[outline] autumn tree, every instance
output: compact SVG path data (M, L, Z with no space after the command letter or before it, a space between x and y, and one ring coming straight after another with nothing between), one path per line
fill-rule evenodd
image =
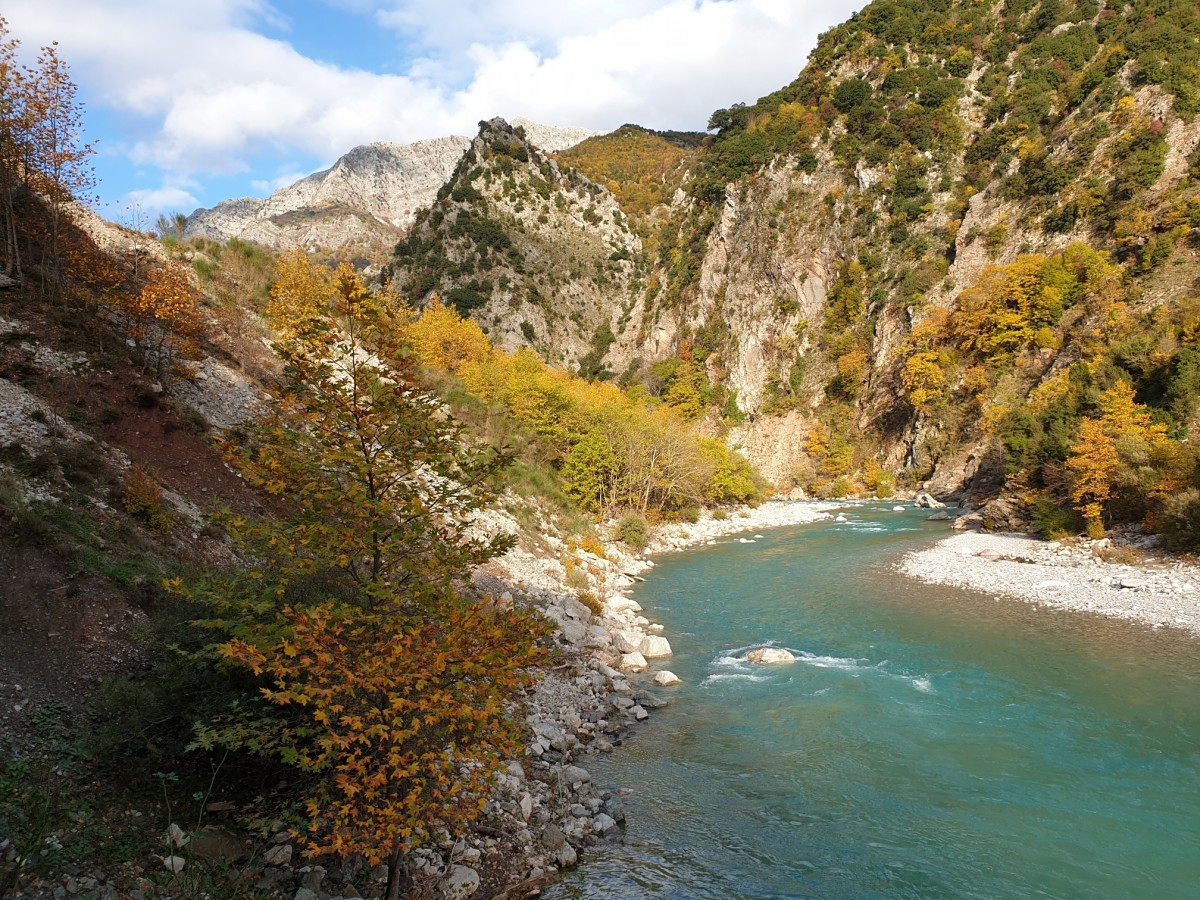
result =
M377 361L367 345L377 321L372 298L348 266L332 272L293 255L281 261L271 303L289 378L272 402L272 413L229 453L248 480L278 498L282 516L228 523L254 567L203 592L221 637L213 650L229 664L261 679L261 702L204 728L198 744L252 750L319 778L308 802L307 846L312 853L357 854L390 864L389 897L398 896L405 852L434 840L439 827L457 831L481 812L490 778L515 747L517 733L505 707L542 655L537 640L546 629L523 612L471 596L462 586L474 567L512 545L509 537L480 535L471 527L475 515L492 499L488 479L509 461L507 454L474 446L433 400Z
M1132 386L1121 380L1102 395L1100 401L1100 416L1084 418L1080 424L1079 439L1071 448L1067 466L1073 478L1070 496L1086 519L1089 534L1098 537L1104 533L1103 516L1105 506L1116 497L1122 474L1147 463L1150 455L1166 453L1170 443L1165 425L1152 422L1150 412L1135 400ZM1153 485L1150 490L1155 491L1160 485Z
M176 263L163 263L150 271L138 294L125 296L121 304L129 319L129 333L142 352L144 360L143 369L152 368L159 379L166 377L179 357L194 358L198 353L198 339L204 330L199 306L200 296L183 269Z
M31 187L47 200L49 213L48 232L44 237L52 292L61 296L63 272L63 236L68 206L73 202L89 202L96 183L95 173L89 161L95 148L83 140L83 109L68 67L59 54L57 41L41 49L31 76L26 105L26 119L29 131L30 160L26 176Z
M28 77L17 61L18 41L10 36L6 21L0 16L0 225L3 229L3 265L9 276L18 277L22 274L15 207L16 194L22 183L22 175L29 151L25 100L28 92Z

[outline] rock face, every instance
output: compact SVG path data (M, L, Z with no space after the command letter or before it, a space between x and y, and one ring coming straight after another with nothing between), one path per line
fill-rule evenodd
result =
M224 240L238 236L278 250L298 246L308 249L372 245L388 247L411 225L419 209L429 206L453 173L458 162L472 141L465 136L449 136L406 144L378 142L356 147L335 162L331 167L308 176L264 199L244 198L225 201L212 208L195 210L188 219L185 236ZM596 133L585 129L548 126L517 119L532 144L550 153L570 146Z

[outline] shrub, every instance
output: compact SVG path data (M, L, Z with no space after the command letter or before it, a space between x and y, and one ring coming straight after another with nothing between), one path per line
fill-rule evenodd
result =
M700 513L699 507L694 505L690 505L680 509L678 512L679 519L684 522L694 524L699 521Z
M593 533L588 533L583 536L579 543L579 547L584 551L602 558L606 558L604 547L597 535Z
M725 521L728 517L728 513L723 509L718 509L713 512L712 518L717 521Z
M1180 551L1200 551L1200 491L1193 488L1169 497L1165 502L1159 517L1160 526L1165 546L1170 549Z
M1051 499L1043 497L1034 501L1030 509L1032 529L1039 536L1051 540L1081 533L1086 526L1082 516L1072 508L1060 506Z
M154 530L165 531L171 527L172 517L167 507L162 489L156 480L144 469L136 463L125 478L123 504L125 511Z
M643 515L636 513L629 513L621 517L617 525L617 532L620 540L632 549L640 550L645 547L648 535L648 524L646 519Z
M603 615L604 611L604 606L594 593L588 590L583 590L578 593L578 600L585 605L594 615L599 616Z

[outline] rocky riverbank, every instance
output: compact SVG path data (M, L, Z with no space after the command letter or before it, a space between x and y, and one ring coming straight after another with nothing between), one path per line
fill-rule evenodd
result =
M628 730L671 701L671 690L678 680L667 668L672 650L660 624L650 622L629 594L642 572L654 565L650 556L708 543L736 533L812 522L828 516L829 503L773 502L754 508L736 509L655 530L641 555L615 542L605 544L603 556L549 537L539 552L517 549L488 566L476 576L477 585L506 601L532 605L556 623L562 662L540 679L526 704L527 744L521 757L510 761L486 812L487 827L427 859L427 878L436 879L444 896L519 896L521 886L534 886L574 865L584 848L617 835L625 818L622 797L593 783L585 765L589 756L613 751Z
M1084 611L1161 627L1180 628L1200 636L1200 566L1167 557L1133 561L1138 552L1128 547L1115 548L1110 540L1069 542L1043 541L1021 535L969 532L944 539L932 547L912 552L896 563L898 572L927 583L949 585L1051 607Z

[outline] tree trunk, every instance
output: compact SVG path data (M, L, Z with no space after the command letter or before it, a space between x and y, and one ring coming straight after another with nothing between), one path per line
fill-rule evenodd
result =
M397 846L393 851L388 863L388 879L384 894L384 900L400 900L402 887L407 880L402 863L403 852L401 847Z

